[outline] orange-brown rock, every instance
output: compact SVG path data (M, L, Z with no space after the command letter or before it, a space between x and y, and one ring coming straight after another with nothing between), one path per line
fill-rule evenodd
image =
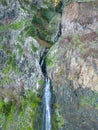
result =
M40 45L46 48L53 46L49 43L39 38L36 38L36 39Z

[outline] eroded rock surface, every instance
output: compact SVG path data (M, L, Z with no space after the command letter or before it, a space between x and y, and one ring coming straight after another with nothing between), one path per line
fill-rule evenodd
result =
M0 86L3 87L10 87L21 90L21 84L22 86L22 87L27 88L33 87L35 90L39 88L40 86L39 82L43 79L43 76L40 67L39 63L40 57L40 52L42 49L42 48L38 42L30 35L29 34L28 36L26 31L32 23L31 22L36 10L32 10L30 5L24 2L22 4L20 1L16 0L17 1L11 1L9 4L7 0L5 4L7 5L0 4L1 8L0 9L1 13L0 11L0 46L1 50L0 51L1 55L0 56Z
M48 5L47 7L45 6L43 1L39 1L37 0L33 1L31 0L27 1L23 0L22 1L18 0L14 1L5 0L0 2L0 51L1 55L0 56L0 76L1 86L6 87L12 86L16 88L20 88L21 81L24 85L24 87L32 87L36 89L40 88L40 83L39 85L40 80L43 80L43 76L40 67L39 63L40 59L40 53L45 47L49 47L52 45L47 42L56 42L59 31L59 26L61 18L60 14L48 9Z
M98 128L98 123L97 125L98 119L98 35L97 30L98 28L97 11L94 4L92 3L77 3L75 2L70 4L64 9L62 17L62 36L59 40L50 50L47 56L47 71L49 75L49 76L52 80L52 83L53 89L56 95L57 102L60 106L60 111L62 114L64 121L64 125L63 123L62 130L68 129L66 130L88 130L92 129L97 130ZM89 18L91 18L93 22L89 23ZM88 28L84 30L84 24L86 28L87 27ZM80 23L84 20L83 24ZM80 25L78 26L76 28L76 25ZM92 29L88 29L89 28L93 28ZM95 17L95 22L94 20Z
M91 30L95 31L95 28L97 31L98 26L98 22L97 24L98 18L98 9L97 11L98 4L97 2L93 3L95 2L88 2L82 3L84 2L80 3L74 2L68 5L68 6L64 8L62 16L62 34L67 35L77 33L77 34L81 33L83 34L88 32L88 33L93 31Z

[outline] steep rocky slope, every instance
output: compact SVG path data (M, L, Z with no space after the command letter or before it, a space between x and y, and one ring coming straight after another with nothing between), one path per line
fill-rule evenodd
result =
M31 130L40 129L41 122L40 117L41 111L39 108L41 101L42 91L38 89L42 89L43 85L44 77L41 71L40 64L39 66L40 58L43 53L44 48L49 47L57 40L57 36L58 36L61 17L60 13L56 13L53 9L48 8L50 5L40 0L1 0L0 3L0 129L9 130Z
M64 8L62 16L62 35L57 43L53 46L51 48L47 56L47 71L49 75L49 76L52 80L52 84L54 92L56 96L57 103L59 104L59 112L64 120L62 126L61 130L88 130L92 129L97 130L98 128L98 74L98 26L97 13L98 13L97 9L97 5L91 2L92 3L81 3L73 2L66 7Z
M0 54L1 52L0 59L0 64L1 62L0 69L0 76L1 86L16 86L16 88L21 85L19 84L24 84L24 87L32 87L36 89L38 89L40 86L39 82L44 79L43 78L39 64L41 53L43 50L43 48L48 47L57 40L57 36L58 34L61 16L59 13L57 13L50 9L50 11L46 6L43 2L43 1L29 1L21 0L23 1L17 0L15 1L3 0L0 3ZM39 7L39 2L40 2L40 6ZM50 42L51 44L47 43Z

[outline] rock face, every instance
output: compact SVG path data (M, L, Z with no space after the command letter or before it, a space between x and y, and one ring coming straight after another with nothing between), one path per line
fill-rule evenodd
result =
M59 26L61 18L60 14L54 12L44 7L44 4L42 0L38 1L38 0L33 1L31 0L27 1L23 0L22 1L18 0L14 1L5 0L5 1L2 0L0 3L0 54L1 52L0 59L0 86L6 87L13 86L20 88L21 87L21 83L24 84L24 87L32 87L36 89L40 88L40 81L43 80L43 76L39 65L40 57L40 53L43 49L44 47L48 47L52 45L47 42L53 42L57 40L57 36L59 32ZM33 36L34 37L36 38L34 40ZM39 3L41 3L40 5L39 7Z
M7 87L14 87L20 89L21 89L21 85L23 87L33 87L34 89L38 89L40 86L39 82L43 79L42 73L39 64L40 56L40 52L42 49L42 48L35 39L26 33L26 28L31 25L31 21L36 11L31 9L30 5L24 2L22 4L21 2L17 0L18 1L10 2L9 4L7 0L4 6L2 3L0 4L1 8L0 9L1 13L0 20L0 49L1 47L0 54L1 52L0 59L0 83L1 81L0 86Z
M69 4L64 10L62 16L62 36L57 43L53 46L51 48L48 54L47 55L47 71L49 75L49 76L52 80L52 85L56 96L57 102L60 106L60 110L59 110L64 120L64 123L61 128L63 130L67 129L70 130L88 130L92 129L97 130L98 128L98 74L98 35L97 31L98 27L97 13L96 6L94 3L77 3L76 2Z
M88 33L92 31L93 30L94 32L96 28L97 29L98 28L98 24L96 24L98 20L98 9L97 11L98 4L97 2L93 3L95 2L80 3L74 2L70 4L65 8L64 7L62 18L62 34L66 34L67 35L76 33L79 34L79 33L83 34L88 32Z
M43 0L1 0L0 3L0 129L9 130L23 130L21 129L30 130L36 130L40 129L41 113L41 109L39 110L41 102L42 91L41 90L43 86L44 77L41 71L40 65L39 64L40 60L40 56L44 54L42 54L44 48L50 47L58 38L60 28L61 16L60 14L55 12L52 6L52 8L48 8L50 2L46 0L44 5Z

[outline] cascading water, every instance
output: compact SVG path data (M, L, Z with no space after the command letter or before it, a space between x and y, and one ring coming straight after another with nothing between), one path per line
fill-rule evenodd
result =
M45 77L44 90L42 103L43 107L42 120L42 125L41 130L51 130L51 90L50 79L47 77Z
M44 79L45 77L44 82L44 88L43 92L42 105L42 111L41 126L41 130L52 130L51 115L51 101L52 97L51 90L51 82L47 75L46 68L45 59L47 52L46 48L41 58L40 63L41 68L44 75Z

